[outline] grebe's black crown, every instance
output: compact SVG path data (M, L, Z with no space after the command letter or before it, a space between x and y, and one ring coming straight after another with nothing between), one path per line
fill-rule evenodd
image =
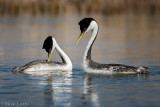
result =
M92 20L95 20L92 18L85 18L83 19L79 22L81 33L85 31L85 29L86 31L89 26Z
M42 50L43 49L47 50L45 51L49 53L49 50L52 49L53 44L52 37L53 36L48 36L45 40L43 44Z

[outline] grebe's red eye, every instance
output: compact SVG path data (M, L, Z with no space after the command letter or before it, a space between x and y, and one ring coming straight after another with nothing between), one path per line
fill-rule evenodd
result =
M83 29L86 30L86 28Z
M51 49L48 50L51 51Z

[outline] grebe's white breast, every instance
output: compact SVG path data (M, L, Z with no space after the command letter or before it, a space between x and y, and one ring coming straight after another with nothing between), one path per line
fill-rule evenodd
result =
M48 62L45 60L37 60L30 62L25 65L21 67L16 67L12 70L15 72L19 72L23 73L21 72L25 73L32 72L44 71L48 72L46 71L51 71L58 70L65 71L72 70L72 65L64 63L54 62L50 61L52 62Z
M137 67L131 66L120 64L102 64L95 62L91 60L87 60L83 62L86 62L83 64L83 68L86 73L102 74L142 74L149 73L149 68L147 67Z

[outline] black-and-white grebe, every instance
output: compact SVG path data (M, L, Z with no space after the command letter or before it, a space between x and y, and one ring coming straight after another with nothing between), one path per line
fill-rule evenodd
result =
M49 70L47 71L60 70L64 71L68 70L66 71L70 70L71 72L72 68L72 63L70 59L65 53L59 46L56 41L55 38L51 37L53 36L48 36L44 42L42 49L43 49L47 50L45 51L48 52L48 60L36 60L32 61L21 67L16 67L12 70L15 72L24 72L26 73L32 71L44 71ZM55 50L56 48L56 50L60 56L62 60L62 62L56 62L50 61L51 55L54 50Z
M130 66L119 64L102 64L95 62L91 59L91 54L92 46L94 42L96 39L98 32L98 25L96 21L92 18L86 18L82 19L79 23L81 32L81 35L80 35L78 40L77 41L76 46L77 44L83 36L86 33L90 31L91 31L91 37L87 45L84 53L83 62L83 67L85 72L90 73L97 73L114 74L134 74L138 73L141 74L145 73L149 73L149 68L145 67L138 67Z

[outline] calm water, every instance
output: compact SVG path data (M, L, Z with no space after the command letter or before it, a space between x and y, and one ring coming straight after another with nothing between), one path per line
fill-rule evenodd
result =
M160 29L160 20L159 16L147 16L143 15L139 16L129 15L117 15L110 17L94 16L98 23L100 28L98 37L93 47L92 56L94 61L105 63L118 63L137 66L149 66L151 74L145 75L94 75L84 74L81 65L84 50L91 33L84 36L77 46L75 46L76 41L80 33L78 23L83 17L76 16L58 17L18 17L14 18L10 17L0 18L0 106L6 106L10 105L15 106L69 106L73 107L78 106L83 106L88 107L93 106L97 107L102 106L129 106L133 107L152 106L160 106ZM35 59L47 59L47 53L42 49L43 41L48 35L54 36L61 47L68 55L71 59L73 63L73 68L72 72L64 73L58 73L41 75L39 74L34 75L17 73L17 74L12 73L12 68L16 66L21 66ZM59 56L54 52L51 59L55 61L60 61Z

